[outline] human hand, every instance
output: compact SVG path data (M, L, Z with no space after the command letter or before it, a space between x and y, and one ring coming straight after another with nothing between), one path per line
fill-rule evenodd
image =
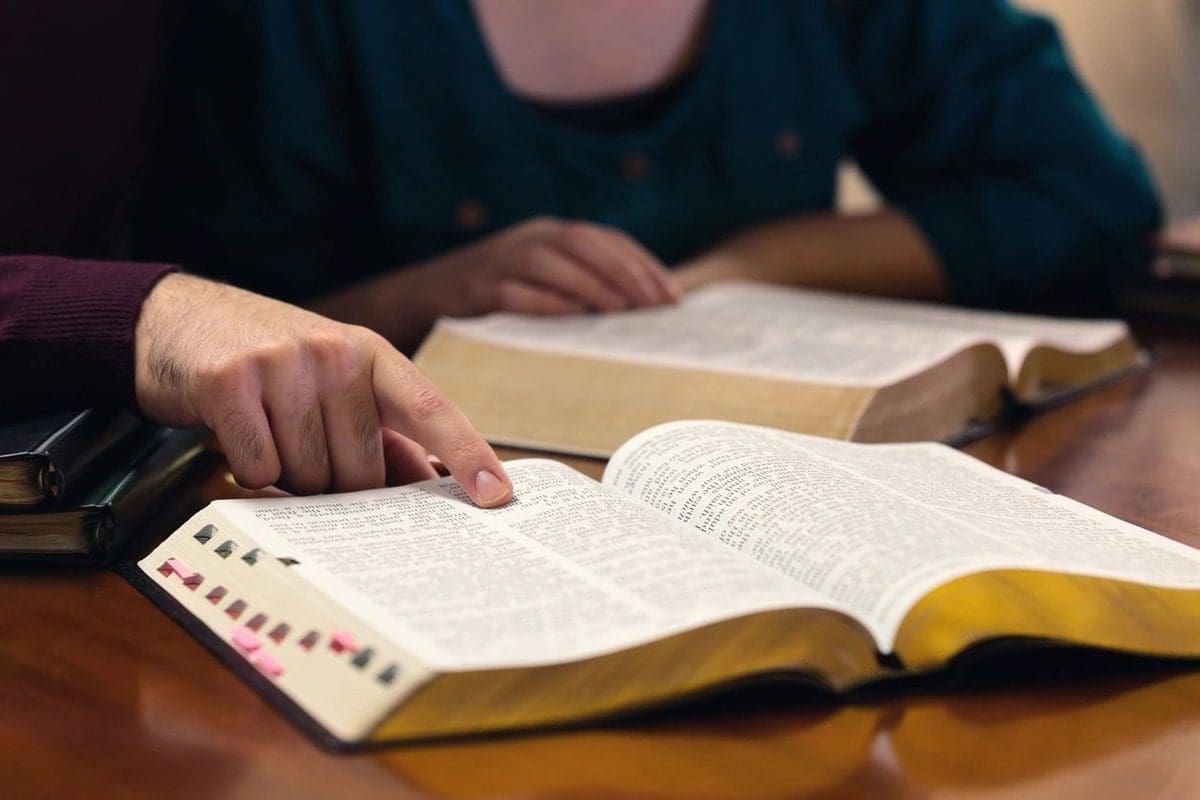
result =
M630 237L615 229L585 222L540 218L513 226L476 243L404 271L405 283L418 301L441 316L472 316L500 310L531 314L556 315L597 311L608 312L675 302L680 295L671 276L658 259Z
M137 400L144 414L161 423L179 426L204 425L216 434L238 483L253 489L275 484L294 493L358 490L402 481L435 477L424 448L437 455L475 503L489 508L511 499L512 486L495 454L458 409L382 337L366 329L337 322L291 305L188 275L175 274L161 280L145 300L135 333L135 379Z

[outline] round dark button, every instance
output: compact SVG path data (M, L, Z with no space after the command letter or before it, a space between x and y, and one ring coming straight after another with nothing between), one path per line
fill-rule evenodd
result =
M800 155L802 148L802 142L801 138L796 130L788 128L778 132L775 138L775 148L778 155L783 159L788 160L792 160L796 158Z
M471 232L480 230L487 223L487 210L478 200L467 198L459 202L454 211L456 223L461 230Z
M621 160L620 167L622 175L628 180L634 182L644 181L649 175L652 170L652 162L645 154L636 152L626 154Z

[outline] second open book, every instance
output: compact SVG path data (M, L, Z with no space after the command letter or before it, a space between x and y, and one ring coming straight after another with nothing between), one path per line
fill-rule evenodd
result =
M1200 656L1200 552L1005 474L940 444L862 445L722 422L679 422L647 430L619 448L600 484L554 461L509 461L517 499L504 509L480 510L448 479L342 496L215 501L138 564L160 598L235 663L260 674L339 741L354 742L426 737L567 722L654 705L737 680L783 672L841 691L891 674L934 669L973 646L998 639L1058 641L1153 654Z
M843 295L761 284L729 283L706 287L687 296L679 305L614 314L546 318L501 313L474 320L442 319L417 355L416 364L461 406L480 431L494 443L607 458L625 439L653 425L679 419L716 418L856 441L944 441L992 426L1011 402L1037 407L1134 369L1145 359L1123 322L1112 320L1066 320Z

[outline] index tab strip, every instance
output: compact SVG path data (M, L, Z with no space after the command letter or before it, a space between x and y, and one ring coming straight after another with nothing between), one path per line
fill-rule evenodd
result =
M330 648L338 653L344 652L357 653L360 647L352 633L344 631L336 631L331 634L330 643Z

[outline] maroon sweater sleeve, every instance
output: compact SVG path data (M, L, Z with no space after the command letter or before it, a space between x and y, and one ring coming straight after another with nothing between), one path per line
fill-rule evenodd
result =
M44 256L0 256L0 374L6 386L4 410L43 411L70 408L123 405L135 408L133 335L143 301L158 280L176 268L168 265L90 261Z

